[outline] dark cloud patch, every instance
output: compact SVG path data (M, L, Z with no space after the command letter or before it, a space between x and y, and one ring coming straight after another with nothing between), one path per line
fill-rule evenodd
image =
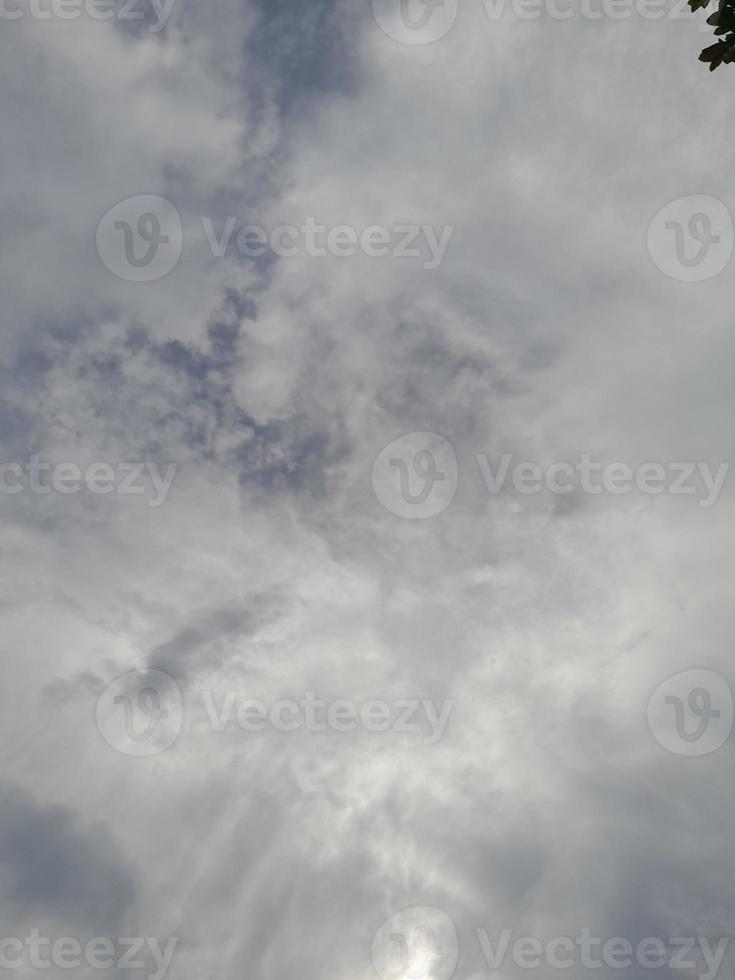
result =
M288 608L287 595L279 589L264 593L257 593L244 598L242 604L204 612L195 618L170 639L153 650L149 658L149 667L167 672L181 683L185 682L190 671L220 666L233 655L222 647L227 640L238 639L247 640L264 624L276 618ZM245 651L239 649L240 656Z
M380 406L403 425L406 431L436 431L449 437L448 424L456 433L467 433L476 425L482 430L486 428L485 413L489 394L508 389L509 382L499 364L476 352L464 351L454 342L442 335L441 327L401 324L390 339L391 357L382 359L377 395Z
M239 334L238 324L225 322L216 322L209 327L208 334L211 345L211 357L213 362L219 369L223 369L232 364L237 353ZM242 316L247 308L243 303L242 308Z
M257 422L238 403L233 377L242 356L240 329L236 323L224 320L210 326L206 348L174 340L158 344L141 327L129 330L122 341L115 341L90 354L71 346L50 371L61 371L77 380L74 408L66 412L70 425L84 427L84 420L74 418L81 410L103 428L104 438L127 443L127 457L164 461L172 459L172 447L179 445L178 460L187 457L226 467L237 475L242 485L267 492L304 492L321 495L328 480L328 469L344 457L346 446L339 420L306 401L302 414Z
M134 38L147 37L158 37L165 36L165 28L168 21L163 12L159 16L153 3L148 0L116 0L114 7L116 14L113 22L118 29ZM173 0L172 8L185 8L187 0Z
M255 5L259 12L259 20L247 43L246 54L254 63L257 77L270 79L277 87L277 101L284 114L288 115L303 111L311 100L317 99L332 91L349 92L355 89L354 43L349 34L349 21L337 0L319 0L306 4L293 3L289 0L256 0Z
M347 448L343 441L329 429L315 429L308 419L295 418L254 425L251 436L232 453L232 462L236 466L241 485L269 493L278 492L303 492L316 496L323 496L327 483L329 469L346 456Z
M3 871L0 888L3 899L16 914L58 917L78 929L102 932L122 927L138 893L135 880L108 831L101 825L87 826L80 816L67 808L37 803L15 787L6 784L2 788L3 807L0 811L0 865Z
M255 320L257 317L257 304L254 298L246 292L239 291L232 289L227 289L225 295L223 302L223 313L231 316L238 320ZM215 323L210 329L210 337L216 332L218 324Z
M4 397L0 402L0 441L8 458L20 458L26 453L33 426L33 422L28 413L15 404L9 403Z
M79 382L76 401L83 392L82 407L103 425L106 433L130 444L129 454L148 459L170 459L170 446L180 443L180 453L236 471L242 485L267 492L302 492L323 494L329 468L345 457L346 444L339 419L313 406L313 415L306 400L302 414L257 422L238 404L233 378L243 353L240 326L231 320L223 320L209 326L206 348L174 340L158 344L140 326L127 331L124 338L86 356L72 346L54 367L71 373Z

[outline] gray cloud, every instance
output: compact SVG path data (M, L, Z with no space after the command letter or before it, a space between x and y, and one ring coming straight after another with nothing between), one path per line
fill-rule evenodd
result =
M135 876L104 826L62 806L39 803L27 797L17 786L5 785L3 789L4 806L0 823L0 862L3 868L2 902L9 920L20 914L28 922L34 921L34 916L49 916L62 922L64 926L109 935L111 930L125 926L137 894Z
M732 738L705 758L671 755L647 729L649 695L670 675L695 667L719 671L731 684L731 489L706 511L688 496L487 493L476 455L549 463L589 454L609 461L728 460L733 346L729 269L701 284L668 278L646 252L647 224L670 199L711 193L732 209L725 67L710 81L696 61L702 34L691 20L488 19L481 4L462 4L453 30L433 45L406 47L384 35L366 5L241 1L210 6L176 2L166 29L152 36L148 24L9 20L0 35L3 122L8 147L1 198L4 273L1 441L4 462L41 455L80 464L136 460L179 467L166 503L155 511L135 496L1 494L4 807L0 812L0 896L7 932L32 927L179 938L174 977L370 979L373 934L390 915L409 906L438 906L453 918L459 938L458 980L490 978L476 929L548 938L589 928L604 937L728 936L733 930L730 835ZM326 700L452 699L451 721L435 746L405 732L212 731L200 701L203 689L221 703L229 691L270 704L312 692ZM433 271L406 257L213 257L200 223L210 216L218 233L229 216L270 229L312 218L328 227L421 224L454 228L444 261ZM95 252L96 223L115 203L135 194L163 194L176 204L185 230L181 261L164 279L140 284L115 277ZM134 757L116 749L95 724L97 699L108 683L139 667L167 671L182 687L183 728L164 754ZM385 447L409 432L435 432L451 442L460 472L452 506L428 520L408 520L386 510L371 486L372 465ZM504 977L526 975L507 962Z

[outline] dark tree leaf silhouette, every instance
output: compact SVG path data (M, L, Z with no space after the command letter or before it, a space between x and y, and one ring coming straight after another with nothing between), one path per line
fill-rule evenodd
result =
M714 36L721 38L716 43L704 49L699 56L699 60L709 64L710 71L714 71L720 64L735 62L735 0L719 0L718 9L707 18L707 23L714 27ZM711 0L688 0L690 8L694 11L707 7Z

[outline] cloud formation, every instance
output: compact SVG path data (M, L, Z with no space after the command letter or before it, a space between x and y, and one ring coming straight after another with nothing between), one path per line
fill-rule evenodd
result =
M239 0L207 5L175 0L167 17L139 2L140 19L36 18L29 7L0 31L3 155L2 462L25 462L35 453L54 465L176 464L165 503L150 509L145 494L1 494L3 663L0 894L6 935L178 939L169 974L175 980L376 978L374 943L383 923L404 909L439 909L456 932L458 980L527 974L510 956L495 973L477 930L495 947L504 928L545 943L555 937L703 937L714 945L733 932L728 731L716 750L696 757L686 736L728 714L706 679L694 689L666 687L659 717L646 707L667 678L695 668L731 683L732 478L706 509L691 494L489 493L478 456L496 466L506 453L546 468L587 454L606 464L687 461L716 469L730 458L733 345L728 265L696 283L682 271L728 245L727 215L733 211L725 71L711 79L697 63L701 21L666 17L525 17L478 1L459 4L452 27L432 44L404 44L386 32L370 3ZM313 696L328 702L452 702L440 739L409 731L212 728L201 693L222 704L230 692L267 704ZM274 231L285 226L454 229L436 268L411 255L246 254L233 243L216 254L229 220ZM116 204L144 194L166 198L181 218L181 251L168 274L145 282L118 273L171 240L153 211L128 224L132 250L124 253L122 221L117 269L97 253L99 223ZM120 688L118 749L98 730L96 707L107 686L133 671L166 673L181 696L182 723L165 752L130 755L172 706L150 684ZM425 520L410 517L431 480L452 476L440 451L413 440L417 455L386 457L386 494L404 492L402 514L373 485L374 464L388 445L414 433L441 436L456 462L456 487ZM441 955L404 963L399 942L386 953L393 980L446 980ZM677 207L659 232L670 251L649 253L649 226L668 203L707 194L726 214ZM682 976L668 961L653 971L664 980ZM577 980L590 972L578 962L562 972ZM621 973L651 978L638 962Z

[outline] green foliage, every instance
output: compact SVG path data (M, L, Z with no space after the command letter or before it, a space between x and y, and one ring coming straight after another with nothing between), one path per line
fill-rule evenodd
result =
M722 63L730 63L735 61L735 0L719 0L718 10L707 18L707 23L715 28L714 35L720 38L716 43L704 49L699 56L699 60L705 63L709 63L710 71L714 71ZM711 0L688 0L690 8L694 11L707 7Z

